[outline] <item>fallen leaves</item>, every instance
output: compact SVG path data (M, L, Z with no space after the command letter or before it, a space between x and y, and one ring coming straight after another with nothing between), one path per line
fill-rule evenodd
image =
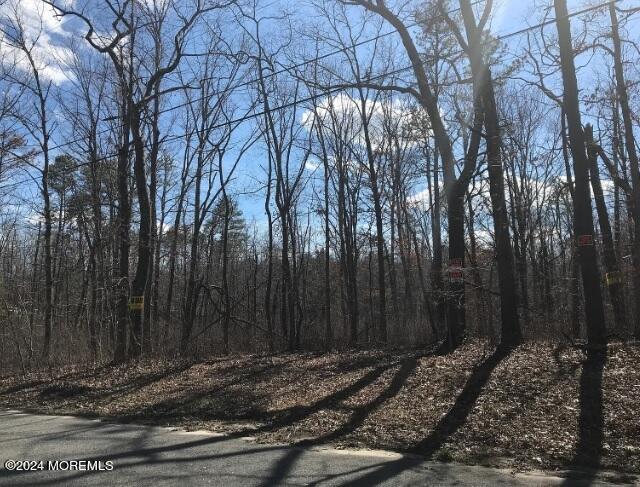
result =
M516 468L560 468L577 459L580 409L580 380L584 358L582 352L547 344L525 344L485 370L489 359L485 343L468 344L446 356L425 355L418 352L349 351L320 354L239 355L200 362L145 360L116 367L70 368L53 375L42 373L0 379L0 406L50 413L90 414L115 419L220 431L249 432L261 442L297 442L303 440L343 447L362 447L431 453L434 458L486 464L507 464ZM604 468L640 472L640 423L637 415L640 402L640 346L612 344L603 370L603 428L598 460Z

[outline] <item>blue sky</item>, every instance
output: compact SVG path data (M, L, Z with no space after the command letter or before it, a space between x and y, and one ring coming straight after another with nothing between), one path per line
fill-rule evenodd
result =
M27 24L33 30L42 19L42 33L39 41L40 49L36 51L38 60L45 67L44 72L62 92L69 89L70 85L62 65L72 55L68 46L71 38L77 37L78 22L61 22L55 18L48 7L42 7L40 0L20 0L17 5ZM264 214L262 193L258 191L260 186L259 181L263 176L262 166L265 157L263 144L257 144L246 156L240 166L234 185L234 190L246 193L258 192L254 195L246 194L241 198L241 206L248 221L255 219L262 222ZM513 32L537 23L542 15L542 9L537 5L549 3L540 1L496 0L491 27L492 33L499 36ZM298 9L292 14L298 19L294 23L296 27L321 22L321 18L310 14L312 8L308 5ZM515 36L506 41L513 60L517 57L525 36ZM581 74L580 82L589 84L590 71L602 68L596 60ZM582 0L569 0L568 7L570 12L581 9L590 4ZM269 10L276 11L290 7L288 2L270 2ZM166 116L164 130L176 134L175 124L171 117ZM636 15L629 27L630 32L637 32L640 25L640 15ZM64 143L66 131L62 129L54 138L53 144ZM250 130L250 126L238 132L238 137L244 137ZM275 34L278 30L278 23L274 21L268 29L272 29ZM29 192L34 193L35 187L20 188L22 193ZM628 7L635 2L626 0L619 5ZM555 26L550 24L547 31L554 32ZM390 26L384 25L382 32L391 30ZM358 16L358 10L352 10L354 17ZM228 28L234 24L228 22L223 25ZM179 150L180 146L176 145L174 149ZM78 47L82 48L82 39ZM283 65L288 63L283 59Z

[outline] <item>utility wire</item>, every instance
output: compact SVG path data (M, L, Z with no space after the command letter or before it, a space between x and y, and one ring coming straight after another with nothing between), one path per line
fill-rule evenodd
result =
M392 35L396 33L396 29L385 33L379 34L375 36L329 52L305 61L292 65L283 67L280 69L264 75L263 78L268 79L295 70L341 53L347 52L351 50ZM224 89L214 94L210 95L211 97L220 96L243 87L249 86L255 83L259 82L259 78L254 78ZM202 100L204 96L184 103L160 110L158 113L160 115ZM49 150L54 150L74 144L83 140L83 138L78 138L50 147ZM421 24L417 22L406 25L408 29L416 27ZM200 78L200 82L216 79L214 76ZM460 7L447 11L447 14L453 13L460 10ZM477 0L470 5L476 6L485 0ZM111 129L106 129L97 133L100 135L111 131Z
M325 90L319 93L274 107L270 108L270 112L279 111L318 99L345 89L341 86L336 88ZM266 110L255 112L211 126L210 131L235 124L266 115ZM541 23L496 37L495 39L501 41L545 26L553 23L558 19L551 19ZM569 18L602 8L611 4L618 3L623 0L611 0L606 2L589 7L568 14L563 18ZM68 171L73 171L79 168L117 157L119 153L115 152L87 162L79 163L69 168ZM404 67L368 78L368 82L395 75L413 69L412 64ZM185 133L164 138L163 143L179 140L188 137L192 133ZM0 192L35 179L31 177L18 182L10 183L0 188ZM85 139L78 139L52 147L48 150L53 150ZM159 113L165 113L179 108L185 104L173 106ZM295 69L295 65L279 71L280 73ZM316 60L311 60L299 63L300 67ZM221 95L230 88L209 96ZM451 54L461 54L462 50L451 52ZM244 83L254 83L258 80L252 80ZM273 72L268 76L274 76L277 72ZM149 144L145 144L145 148L150 149ZM436 60L436 57L432 57L428 60ZM353 47L349 46L338 52ZM376 38L372 38L366 42L370 42ZM129 142L130 147L134 142ZM198 99L189 102L193 103Z

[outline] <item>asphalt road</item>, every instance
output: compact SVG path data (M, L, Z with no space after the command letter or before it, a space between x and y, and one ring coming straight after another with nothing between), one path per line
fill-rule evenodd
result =
M119 486L223 486L227 487L281 485L345 485L432 486L610 485L598 479L585 477L564 479L541 474L514 475L504 470L429 462L416 457L382 452L292 448L284 446L259 445L249 439L237 438L203 432L174 431L170 428L111 423L75 417L24 414L13 411L0 411L0 485L15 486L62 485ZM24 471L8 470L4 467L6 460L27 460L35 463L20 466L46 470ZM71 460L86 461L75 467L85 470L66 470L72 467ZM51 471L47 461L61 461L50 466L65 470Z

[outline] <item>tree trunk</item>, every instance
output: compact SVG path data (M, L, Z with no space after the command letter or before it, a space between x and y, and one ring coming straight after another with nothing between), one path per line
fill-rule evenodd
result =
M596 251L593 239L594 231L589 187L588 164L585 148L584 134L582 129L578 97L578 91L569 19L565 0L554 0L560 51L562 76L564 88L564 105L566 113L571 154L573 159L575 180L574 217L575 236L580 264L585 301L585 307L588 339L590 347L599 348L605 345L605 320Z
M517 307L518 301L509 223L505 198L503 169L501 153L501 138L498 115L491 71L483 59L481 48L481 34L476 23L469 0L461 0L460 5L467 35L469 53L474 79L474 97L481 100L484 114L484 123L486 130L487 159L495 238L499 290L501 303L501 345L509 347L516 345L521 341L521 332Z
M48 180L49 170L49 158L47 144L48 137L45 132L45 139L43 151L44 153L44 167L41 182L42 186L41 190L43 198L44 234L44 260L45 282L45 304L44 327L44 338L42 355L45 360L49 362L52 333L53 293L52 239L52 220ZM46 131L46 122L44 125Z
M118 228L118 262L117 299L117 321L115 337L114 360L117 363L125 361L127 353L127 344L129 321L128 303L129 297L129 255L130 243L129 238L131 213L128 182L129 170L129 134L130 126L128 112L130 107L125 102L123 109L122 119L123 121L121 145L118 152L118 166L117 170L118 190L118 210L117 214Z
M360 102L360 115L366 148L370 187L374 206L374 213L376 229L377 268L378 288L378 300L379 314L377 332L377 338L381 343L386 344L388 340L387 320L386 311L386 292L384 238L384 231L381 198L377 172L375 165L375 156L369 132L369 122L367 115L366 99L362 90L359 90Z
M442 253L441 210L439 180L439 154L436 147L434 151L433 162L433 168L430 167L429 161L427 161L427 180L429 195L429 200L431 211L432 254L431 275L432 300L435 306L434 321L433 327L435 332L434 337L436 341L440 339L440 331L445 321L445 310L443 304L443 264Z
M467 187L458 180L453 185L453 189L449 190L448 201L449 264L449 281L447 297L447 329L448 333L446 347L447 351L452 351L463 343L466 333L465 304L465 287L462 272L465 265L464 214L464 193Z
M271 293L273 277L273 243L274 239L273 232L273 220L271 210L272 166L272 162L271 153L268 156L267 187L264 204L265 213L267 217L268 232L267 267L264 301L264 306L267 325L267 332L268 348L270 353L274 352L273 314L272 312Z
M181 218L187 190L187 172L184 168L181 180L181 187L177 205L173 228L173 232L169 254L169 271L167 287L167 293L164 313L168 321L171 321L173 296L176 265L177 250L179 234L179 230L181 223Z
M145 168L144 145L141 132L139 107L134 105L132 112L132 131L134 150L134 169L140 217L138 237L138 259L135 273L131 288L132 298L144 298L150 272L152 258L151 247L151 221L152 215L147 186L147 180ZM131 356L136 357L141 355L143 348L143 309L134 306L131 310L131 319L132 325L131 332ZM143 307L148 305L143 302Z
M487 161L489 168L490 193L492 205L497 258L498 283L500 292L501 306L501 345L510 347L520 343L522 336L517 307L518 301L511 238L509 230L509 222L505 199L503 170L501 156L501 138L490 69L485 68L482 84L482 96L485 115L485 125L487 132Z
M597 161L597 152L594 146L593 135L593 127L587 123L585 130L591 184L595 201L602 236L604 264L606 270L605 285L609 288L614 317L615 329L618 334L626 329L626 316L623 281L617 259L612 232L600 179Z
M197 274L197 265L199 258L199 252L200 232L202 219L201 210L201 189L203 173L203 161L202 148L199 148L199 153L197 157L197 164L194 182L195 186L194 203L193 230L190 245L190 251L185 294L183 306L181 339L180 346L180 353L185 354L188 350L195 318L198 300L200 292Z
M323 153L324 185L324 235L325 239L324 244L324 305L325 331L325 350L331 350L333 343L333 329L331 319L331 301L330 258L330 220L329 213L330 209L329 204L329 162L322 134L322 130L318 130L321 141L321 145Z

